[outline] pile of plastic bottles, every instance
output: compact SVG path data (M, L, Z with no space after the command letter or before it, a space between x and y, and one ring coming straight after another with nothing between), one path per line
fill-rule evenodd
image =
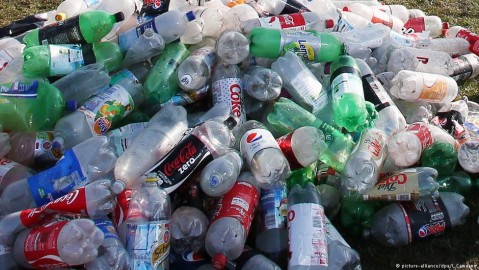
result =
M349 246L330 220L355 235L393 248L442 233L449 228L463 224L470 211L463 198L471 195L473 178L479 173L479 105L460 95L458 84L479 75L479 36L459 26L450 27L438 17L399 5L386 5L373 1L289 0L205 1L65 0L53 11L25 18L0 29L0 165L0 266L5 269L361 269L359 254Z

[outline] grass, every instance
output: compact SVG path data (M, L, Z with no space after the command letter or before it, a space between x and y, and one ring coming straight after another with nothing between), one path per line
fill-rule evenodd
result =
M418 269L414 265L426 264L422 269L436 269L441 268L438 264L453 265L453 269L479 269L479 226L476 222L479 212L479 200L475 198L466 202L471 208L471 212L465 225L451 229L442 235L425 241L415 243L403 248L385 248L371 241L366 241L351 236L348 232L338 228L352 247L360 253L363 269L406 269L410 265L409 269ZM479 0L464 0L460 1L450 0L385 0L386 4L402 4L409 8L416 8L422 10L428 15L435 15L452 25L459 25L467 28L474 32L479 33ZM58 0L37 1L33 0L0 0L0 26L34 13L44 12L54 8L62 1ZM479 101L479 79L474 79L466 82L460 86L462 96L466 95L472 100Z

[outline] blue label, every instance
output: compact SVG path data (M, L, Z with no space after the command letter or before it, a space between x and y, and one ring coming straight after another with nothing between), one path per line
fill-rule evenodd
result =
M156 33L158 33L155 23L154 19L147 21L144 23L119 35L118 41L120 49L122 52L126 52L136 41L145 31L146 29L151 28Z
M100 219L95 219L93 220L96 226L104 233L104 237L105 239L110 238L114 238L120 241L120 240L116 231L113 225L112 221L107 218L98 218Z
M464 125L467 129L469 131L475 133L479 135L479 127L476 125L470 122L465 122Z
M13 83L10 87L2 86L0 86L0 96L8 96L22 98L36 98L37 96L37 92L39 84L39 82L38 81L34 81L30 83L17 82Z
M65 151L63 158L58 161L55 166L42 172L28 178L29 187L37 206L41 206L65 195L77 188L84 186L87 180L83 173L78 160L72 149Z
M262 190L261 195L260 201L261 205L261 214L263 231L264 230L279 228L286 228L287 204L287 192L286 187L277 187L267 190Z

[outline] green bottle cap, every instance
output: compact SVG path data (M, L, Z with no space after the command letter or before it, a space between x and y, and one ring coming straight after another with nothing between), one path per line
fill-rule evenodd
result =
M259 57L274 59L280 56L281 50L281 31L277 29L272 29L264 28L258 27L260 28L254 28L251 32L249 38L251 42L250 45L250 51L252 55Z

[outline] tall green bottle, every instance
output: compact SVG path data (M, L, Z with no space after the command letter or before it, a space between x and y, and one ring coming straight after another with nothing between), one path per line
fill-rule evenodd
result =
M0 84L0 124L4 129L9 131L28 132L53 130L54 125L62 116L67 104L64 99L63 95L60 90L48 83L39 81L31 82L18 82L6 84Z
M176 72L179 64L189 56L190 52L182 42L174 42L167 45L164 50L159 56L154 66L148 74L144 84L144 109L147 114L153 114L161 108L161 104L166 102L177 93L180 89L178 85Z
M337 125L345 128L351 132L360 131L373 125L373 121L378 118L378 114L373 104L369 102L365 101L362 82L359 68L353 57L347 55L343 55L331 63L331 69L330 86L332 90L332 98L334 119Z
M27 47L52 44L78 44L95 43L99 41L110 32L116 22L121 22L124 18L124 14L120 12L112 15L102 10L92 10L56 23L51 24L38 29L33 30L24 36L23 40Z
M250 51L253 56L267 58L275 59L282 55L287 51L291 51L300 56L303 61L324 62L330 62L336 60L343 52L343 45L337 37L329 33L320 33L313 31L289 30L284 30L258 27L253 29L249 37L250 41Z
M83 66L94 63L102 63L107 71L112 72L120 68L122 62L123 56L117 44L110 42L95 43L97 44L72 45L68 44L60 45L45 45L26 48L23 53L24 62L23 65L23 74L27 77L44 77L60 75L66 75Z
M354 146L354 142L347 136L332 126L321 120L297 104L290 100L285 98L280 98L279 101L274 104L272 112L268 114L267 119L268 121L277 132L282 135L286 134L304 126L312 126L318 128L324 133L326 145L329 147L320 155L320 160L335 169L337 172L342 173L346 162Z

